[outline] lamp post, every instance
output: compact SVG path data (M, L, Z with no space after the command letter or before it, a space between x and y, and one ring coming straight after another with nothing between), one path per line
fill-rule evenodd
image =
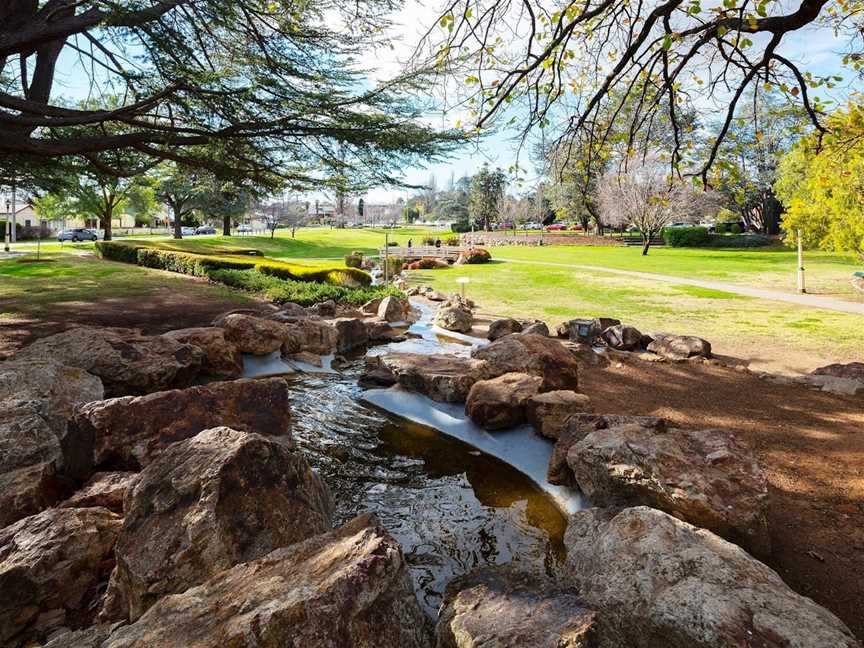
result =
M466 286L471 280L467 277L460 277L455 280L460 286L460 294L463 300L464 298L465 300Z
M797 258L798 262L797 277L797 287L799 293L806 293L805 280L805 269L803 263L803 248L801 230L797 229Z
M10 228L11 224L10 215L10 201L8 198L6 201L6 218L4 230L4 251L9 253L10 249Z

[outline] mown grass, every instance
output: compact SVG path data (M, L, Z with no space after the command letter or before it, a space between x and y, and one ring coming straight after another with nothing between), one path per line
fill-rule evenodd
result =
M793 250L779 246L763 248L736 250L701 248L652 248L647 256L642 256L638 247L613 246L556 246L534 247L501 246L493 249L494 258L537 262L600 266L608 268L661 274L725 282L793 293L797 288L797 253ZM852 272L864 269L864 264L853 255L841 255L820 251L807 251L804 256L808 291L815 294L833 295L864 302L864 296L854 292L850 284Z
M428 283L443 291L458 291L457 277L468 277L467 295L479 303L482 311L490 314L543 319L552 325L571 318L605 316L615 317L646 332L661 331L699 335L711 341L718 353L746 358L767 369L803 371L834 361L860 360L864 342L864 330L859 316L748 297L716 290L669 284L599 271L498 261L488 264L412 273L412 281Z

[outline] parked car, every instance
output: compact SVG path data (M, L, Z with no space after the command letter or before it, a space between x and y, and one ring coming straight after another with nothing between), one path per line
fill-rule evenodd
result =
M251 225L247 224L240 224L237 229L238 234L239 233L252 233L253 229Z
M549 231L559 231L566 230L566 226L562 224L553 224L546 226L546 230Z
M201 226L195 229L195 234L200 235L215 235L217 230L211 226Z
M182 236L192 236L196 234L197 232L196 228L192 227L181 227L181 232Z
M58 236L58 241L62 243L64 241L80 242L81 241L97 241L99 237L94 231L83 228L72 228L74 229L63 230Z

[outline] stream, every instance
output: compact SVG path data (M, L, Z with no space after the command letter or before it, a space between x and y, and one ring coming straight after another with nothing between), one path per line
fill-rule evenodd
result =
M363 367L363 357L351 361L338 372L329 369L330 358L324 358L323 368L286 362L276 354L262 358L246 357L245 376L285 374L292 392L293 436L309 461L333 492L338 525L361 513L374 512L403 548L421 605L429 616L435 618L447 581L479 566L517 562L527 570L553 575L564 558L563 536L567 522L566 514L582 505L578 496L545 482L545 466L552 446L525 427L491 435L477 428L461 413L462 407L442 404L396 389L363 391L356 383ZM420 304L421 318L408 329L412 337L405 341L369 348L372 355L396 351L467 354L476 340L440 331L431 326L431 309Z

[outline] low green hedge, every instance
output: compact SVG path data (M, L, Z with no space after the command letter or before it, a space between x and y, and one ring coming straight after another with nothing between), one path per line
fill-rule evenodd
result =
M204 255L181 251L143 246L127 242L103 242L96 242L97 253L104 258L195 276L208 277L215 270L255 270L263 274L279 278L304 282L318 282L342 286L367 286L371 284L371 276L366 272L357 268L320 268L288 263L253 255L247 251L245 255Z
M710 240L710 235L706 227L693 226L695 227L679 227L665 228L662 234L665 244L671 247L699 247L706 246Z
M388 295L405 296L401 292L390 286L375 286L351 287L313 282L284 279L251 270L229 270L213 270L209 276L210 280L235 288L261 294L267 299L277 304L291 302L306 306L329 300L356 305L361 305L375 298L382 298Z
M768 237L757 234L732 234L728 235L716 234L711 234L709 240L707 247L718 248L743 248L762 247L772 245L773 241Z

